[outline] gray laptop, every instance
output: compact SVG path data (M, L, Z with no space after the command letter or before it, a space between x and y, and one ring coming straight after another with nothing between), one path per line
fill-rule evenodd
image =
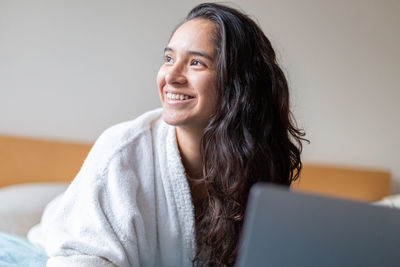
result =
M392 208L338 199L291 192L287 189L264 184L258 184L252 187L245 217L237 266L241 267L272 266L382 266L400 266L400 210Z

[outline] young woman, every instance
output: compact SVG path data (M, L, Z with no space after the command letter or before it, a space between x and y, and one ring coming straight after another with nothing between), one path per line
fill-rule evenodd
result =
M255 22L239 11L217 4L201 4L193 9L182 24L175 30L164 50L165 59L156 79L163 109L149 112L132 121L114 126L103 133L90 152L79 173L65 193L53 201L47 208L40 224L30 231L29 240L43 247L49 257L48 266L219 266L232 266L235 262L249 189L254 183L262 181L290 186L291 181L297 178L301 169L300 153L303 133L295 127L289 108L289 92L285 77L276 60L274 51L269 41Z

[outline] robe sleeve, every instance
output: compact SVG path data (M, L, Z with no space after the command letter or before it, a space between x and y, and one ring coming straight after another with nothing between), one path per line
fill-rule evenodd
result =
M144 259L140 259L140 251L145 251L147 246L145 223L137 205L137 196L140 185L135 169L130 167L129 152L119 147L127 147L114 142L110 142L111 137L106 133L101 136L91 150L80 171L66 191L47 205L40 224L31 229L27 236L30 241L42 247L50 257L47 263L47 267L74 266L139 266ZM138 151L146 152L146 148L142 147L144 142L138 142L130 140L130 147L139 147ZM148 155L137 155L138 159Z

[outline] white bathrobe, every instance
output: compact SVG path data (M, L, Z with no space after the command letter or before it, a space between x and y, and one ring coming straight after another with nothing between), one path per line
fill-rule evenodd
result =
M47 206L40 224L31 229L28 235L30 241L44 248L50 258L46 266L120 266L191 266L196 250L194 227L194 211L189 188L177 146L174 127L166 124L161 117L161 108L147 113L132 121L119 124L108 129L99 137L84 163L80 171L65 193L54 200Z

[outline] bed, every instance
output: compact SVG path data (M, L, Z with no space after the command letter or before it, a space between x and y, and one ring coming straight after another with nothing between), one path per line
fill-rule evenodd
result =
M7 136L0 136L0 218L0 231L5 231L21 235L25 235L30 227L38 222L46 204L57 195L62 193L77 173L92 145L87 144ZM384 170L376 170L305 163L301 177L291 186L294 191L308 192L335 197L367 202L376 202L390 195L391 176L389 172Z

